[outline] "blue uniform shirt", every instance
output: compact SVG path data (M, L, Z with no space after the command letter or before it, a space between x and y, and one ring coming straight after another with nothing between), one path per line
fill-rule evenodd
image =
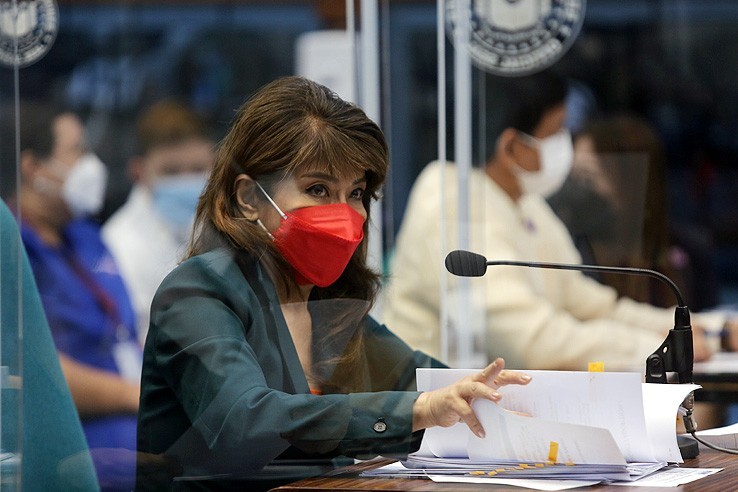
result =
M91 221L77 220L70 223L63 231L64 247L52 247L44 243L27 224L22 224L22 237L38 287L57 350L82 363L104 370L121 374L113 352L117 342L136 342L134 315L129 297L112 257L102 241L99 226ZM135 450L136 430L136 414L122 414L81 419L90 448L122 448Z

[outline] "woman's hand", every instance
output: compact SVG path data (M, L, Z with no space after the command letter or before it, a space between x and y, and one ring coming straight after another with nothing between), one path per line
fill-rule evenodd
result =
M503 358L498 358L480 372L466 377L451 385L433 391L423 392L416 401L413 407L413 431L435 426L449 427L460 421L465 422L475 435L484 438L484 430L471 407L472 401L477 398L484 398L497 403L502 397L495 389L508 384L526 384L532 379L528 376L517 372L504 370L504 362Z

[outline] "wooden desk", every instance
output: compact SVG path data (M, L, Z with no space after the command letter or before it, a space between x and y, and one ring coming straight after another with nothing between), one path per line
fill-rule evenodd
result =
M357 475L363 470L372 468L392 461L381 461L354 465L339 469L322 476L305 479L272 490L276 492L286 492L328 490L359 491L374 491L378 490L391 491L502 491L511 492L526 490L532 490L518 487L484 484L435 483L428 479L362 478ZM723 468L722 471L676 489L670 489L650 487L628 487L600 485L574 490L623 492L630 490L637 492L664 492L670 490L677 490L681 492L725 492L738 488L738 456L721 453L707 449L701 449L701 453L697 458L685 461L683 467L696 468Z

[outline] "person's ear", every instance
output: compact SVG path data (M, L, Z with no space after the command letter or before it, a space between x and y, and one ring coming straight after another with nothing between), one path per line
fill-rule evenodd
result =
M144 161L144 157L140 156L134 156L127 161L126 170L127 176L130 182L135 184L141 182L144 174L144 169L145 165Z
M20 154L20 165L21 181L27 183L31 183L40 164L38 158L34 152L30 150L23 150Z
M496 160L503 163L507 166L518 164L514 154L514 147L516 142L517 132L514 128L509 127L502 131L502 132L498 138L495 150L495 156Z
M236 201L241 212L244 218L251 221L256 221L259 217L258 209L256 205L259 200L257 194L258 189L254 180L249 176L245 174L239 174L236 179L235 184Z

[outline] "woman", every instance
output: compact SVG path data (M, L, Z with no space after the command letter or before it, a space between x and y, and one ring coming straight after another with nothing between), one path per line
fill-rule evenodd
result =
M286 77L264 86L238 111L233 125L219 147L213 172L199 203L193 239L187 259L164 280L154 300L145 351L138 438L139 452L162 454L179 462L185 476L222 475L225 480L250 476L276 458L382 455L405 455L417 449L423 428L465 421L478 436L485 434L469 405L475 397L499 401L498 385L527 382L528 376L503 370L504 362L499 359L479 373L441 390L423 393L413 392L415 368L439 364L423 354L415 352L367 315L378 289L378 277L365 264L370 202L386 175L388 155L383 133L359 108L342 100L323 86L298 77Z

